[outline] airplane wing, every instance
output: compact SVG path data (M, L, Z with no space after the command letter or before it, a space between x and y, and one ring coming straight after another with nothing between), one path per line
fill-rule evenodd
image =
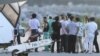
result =
M51 39L45 39L43 40L38 41L27 43L25 43L13 46L10 46L7 48L8 52L11 52L15 50L17 50L19 51L15 53L17 54L23 52L29 49L41 47L49 45L53 42L52 41Z

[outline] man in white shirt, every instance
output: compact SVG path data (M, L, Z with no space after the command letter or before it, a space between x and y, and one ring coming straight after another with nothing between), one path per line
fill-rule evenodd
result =
M40 23L38 19L36 17L38 16L36 14L32 14L32 17L29 21L29 26L31 30L31 34L30 38L29 38L31 42L36 41L37 41L37 37L39 36L39 34L38 30L40 26ZM32 36L37 35L38 33L38 36L32 37ZM38 52L36 47L35 52Z
M36 14L32 14L32 17L29 21L29 27L32 29L38 29L40 27L40 23L38 19L34 17L36 17Z
M96 31L98 27L96 23L95 24L95 19L96 18L92 17L88 20L90 21L86 24L86 32L85 45L86 53L92 53L93 42L95 34L95 30Z

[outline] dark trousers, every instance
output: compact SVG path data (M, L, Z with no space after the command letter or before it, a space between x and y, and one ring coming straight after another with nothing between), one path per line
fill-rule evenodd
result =
M54 52L54 47L56 41L57 43L57 52L60 52L60 41L58 40L54 40L54 42L52 42L51 51L52 52Z
M57 51L59 54L60 50L60 34L53 34L51 38L52 38L53 41L51 47L51 52L54 52L54 47L56 41L57 43Z
M32 29L31 32L31 36L38 34L39 34L38 30L36 29ZM29 39L31 40L31 42L37 41L37 37ZM35 52L38 52L38 48L35 48Z
M19 30L18 29L14 29L14 35L17 35L17 43L20 44L21 44L20 35Z
M21 44L20 34L18 34L17 37L17 43L20 44Z
M75 53L75 49L76 39L76 35L69 35L68 40L68 53L71 53L69 52Z
M62 51L67 52L68 52L68 35L65 35L65 34L61 36L61 52L64 52Z
M37 41L37 38L34 38L31 42ZM35 48L35 52L38 52L38 48Z
M97 36L95 36L93 44L94 46L95 44L96 52L99 53L99 46L97 40Z

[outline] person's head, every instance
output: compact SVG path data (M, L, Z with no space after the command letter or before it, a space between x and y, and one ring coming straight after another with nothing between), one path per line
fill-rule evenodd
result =
M62 19L61 15L55 17L59 17L59 20L63 20Z
M80 22L80 18L78 17L76 17L76 22Z
M65 17L62 13L61 18L63 21L65 18Z
M88 16L85 16L84 18L85 22L88 22L89 20Z
M65 19L63 20L68 20L68 16L64 16Z
M74 21L74 16L70 16L70 20L73 21Z
M67 13L68 18L69 18L73 15L71 13Z
M36 18L37 16L34 12L32 15L32 18Z
M59 21L59 16L56 16L55 19L55 21Z
M50 17L49 15L49 19L52 19L51 15Z
M95 21L95 17L91 17L90 16L89 21Z
M47 22L47 17L43 17L44 22Z

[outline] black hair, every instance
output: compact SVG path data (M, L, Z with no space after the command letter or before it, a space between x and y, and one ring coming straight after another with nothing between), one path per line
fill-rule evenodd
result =
M76 21L80 21L80 18L78 17L76 17Z
M43 17L43 20L46 21L47 19L47 17Z
M32 18L36 18L37 15L34 13L32 14Z
M49 19L52 19L51 15L50 17L49 15Z
M90 16L89 21L95 21L95 17L91 17Z
M70 16L70 20L73 21L74 17L75 16Z
M56 21L59 21L59 17L57 15L55 18Z
M67 13L68 18L69 18L73 15L71 13Z
M47 17L42 17L45 19L47 19Z
M64 15L62 13L61 18L62 19L64 19Z

